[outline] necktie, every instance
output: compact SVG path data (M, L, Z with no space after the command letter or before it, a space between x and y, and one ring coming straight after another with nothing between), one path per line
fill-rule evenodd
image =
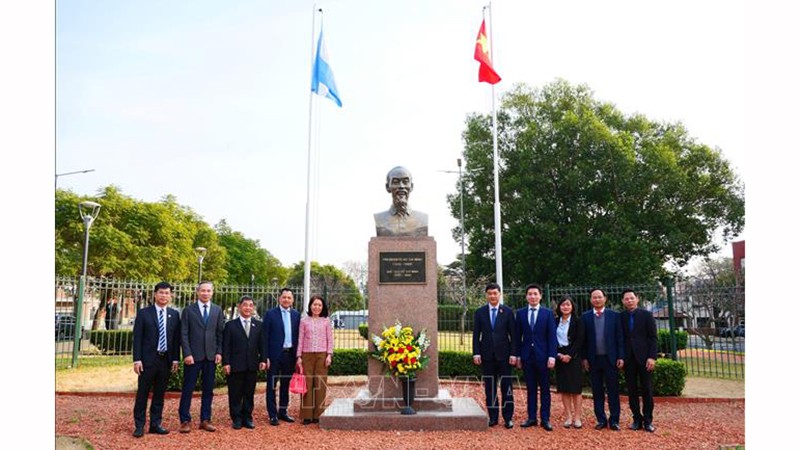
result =
M158 352L166 352L167 347L166 330L166 326L164 318L164 310L159 308L159 331Z
M634 326L634 316L632 312L629 316L629 330L632 331Z
M535 325L537 318L538 312L538 308L532 308L531 311L532 311L530 323L531 325L531 329L533 329Z
M596 312L596 317L598 317L598 318L602 316L602 312L600 311L601 312Z
M497 308L492 308L491 311L491 323L492 329L494 329L496 320Z
M250 328L250 324L249 320L245 320L244 323L244 328L246 336L249 338Z
M203 318L206 325L208 322L208 304L204 304L206 305L203 305L204 309L203 314Z

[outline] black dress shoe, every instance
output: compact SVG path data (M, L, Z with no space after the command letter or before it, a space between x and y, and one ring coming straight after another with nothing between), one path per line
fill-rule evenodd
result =
M135 430L133 433L133 437L140 438L144 436L144 431L143 427L137 427L139 428L135 428Z
M169 434L169 430L163 428L159 425L160 426L152 426L150 427L148 432L152 434L156 434L163 435Z
M274 426L278 426L279 424L278 418L277 417L273 417L269 419L269 421L270 425Z
M319 423L319 419L318 418L316 419L312 419L311 422L314 423Z
M242 428L242 423L238 422L233 422L232 424L232 428L236 430L238 430Z
M312 423L312 420L311 419L303 419L302 424L305 425L310 425L308 424Z
M520 425L522 428L526 428L534 426L537 426L537 421L535 420L528 419Z
M629 429L632 430L638 430L642 428L642 423L639 421L635 421L630 425Z
M542 424L542 428L543 428L547 431L552 431L553 429L553 428L549 421L543 421Z
M491 418L488 422L488 426L491 427L498 425L498 420L491 420Z
M505 426L506 429L510 429L513 428L514 425L513 420L508 420L510 421L506 421L504 426Z
M620 431L620 427L619 424L613 423L611 424L610 424L609 428L614 431Z
M598 423L595 427L596 430L600 430L606 427L608 425L605 423Z
M643 428L646 432L651 432L649 433L655 432L655 427L651 424L645 424Z
M255 428L254 423L252 420L253 419L247 420L247 419L242 422L243 427L250 429L254 429Z
M295 419L287 414L282 414L278 416L278 419L282 420L289 423L294 423L295 421Z

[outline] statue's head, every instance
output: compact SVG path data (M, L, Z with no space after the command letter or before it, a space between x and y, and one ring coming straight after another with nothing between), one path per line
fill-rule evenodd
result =
M390 170L387 174L385 187L387 191L392 194L393 205L397 208L404 210L407 208L408 198L413 188L412 176L410 172L407 168L400 166L396 166Z

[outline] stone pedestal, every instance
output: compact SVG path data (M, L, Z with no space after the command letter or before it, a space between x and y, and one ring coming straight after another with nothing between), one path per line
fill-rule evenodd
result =
M369 316L368 325L370 334L380 334L385 327L393 326L398 319L403 326L412 326L415 334L424 328L432 343L424 353L430 357L427 368L417 373L414 408L419 413L415 415L401 415L402 402L402 389L397 378L385 376L386 370L383 363L368 357L368 386L355 398L335 400L320 417L320 428L327 429L371 430L453 430L457 429L482 430L487 428L486 413L470 398L451 398L448 391L439 389L438 370L438 329L436 243L432 237L381 236L372 238L369 244L368 273ZM369 349L374 351L374 345L370 339Z
M398 319L405 326L411 326L415 332L425 329L431 340L431 345L425 352L430 358L427 368L417 373L416 398L435 397L438 393L438 350L436 337L438 332L437 311L436 243L432 237L394 237L374 237L370 240L368 266L369 319L368 323L370 335L381 333L384 327L393 326ZM369 357L368 368L369 382L368 387L370 396L378 398L402 398L401 385L392 377L385 377L385 366L379 361ZM374 349L374 344L369 343L370 350ZM425 260L419 261L421 255Z

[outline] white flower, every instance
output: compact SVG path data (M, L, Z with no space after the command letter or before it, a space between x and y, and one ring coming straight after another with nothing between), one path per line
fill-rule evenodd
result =
M372 339L376 348L380 348L381 344L383 343L383 339L378 336L374 334L373 335Z

